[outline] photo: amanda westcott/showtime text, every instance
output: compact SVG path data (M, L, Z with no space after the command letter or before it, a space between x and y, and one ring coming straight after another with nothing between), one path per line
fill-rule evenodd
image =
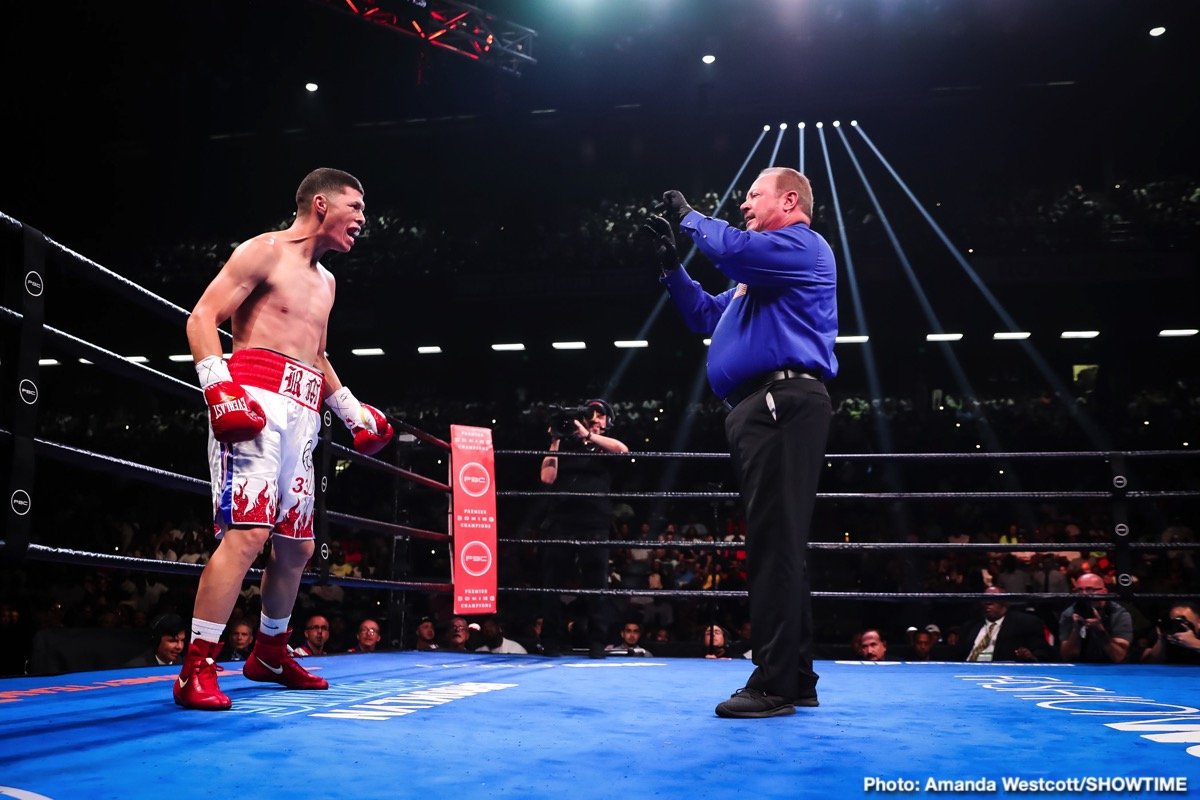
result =
M1010 776L984 777L973 779L947 779L930 776L919 778L886 778L875 776L868 776L863 779L863 793L898 794L987 794L996 795L1054 793L1103 794L1188 794L1189 782L1187 776L1078 776L1066 778L1027 778Z

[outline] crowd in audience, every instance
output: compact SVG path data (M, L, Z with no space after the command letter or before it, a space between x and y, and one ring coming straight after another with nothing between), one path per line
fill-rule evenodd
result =
M610 601L610 651L625 654L732 656L748 649L746 600L705 595L712 589L736 590L745 588L744 523L734 504L713 501L686 513L673 506L641 512L618 503L612 537L630 545L610 549L610 587L622 590L667 589L677 593L652 595L620 592ZM1098 591L1117 592L1116 547L1109 522L1099 515L1087 521L1073 515L1066 502L1041 504L1035 511L1035 529L1014 521L968 532L930 523L900 538L909 542L943 542L946 548L935 551L815 551L810 558L815 591L857 592L946 593L996 591L1018 594L1079 592L1081 576L1092 576ZM448 596L411 594L394 603L380 593L328 584L303 587L293 616L294 646L309 655L407 648L549 653L543 645L539 605L519 588L537 585L537 542L501 545L501 615L478 621L452 615ZM165 615L190 616L196 578L131 570L28 563L23 568L0 570L0 635L7 644L2 668L7 675L24 672L38 630L62 628L145 629ZM867 623L885 640L897 641L920 631L934 630L939 657L949 657L959 631L978 613L976 601L908 599L886 604L852 598L817 602L818 641L827 657L849 657L849 635ZM196 523L167 523L148 531L129 521L110 522L97 544L134 557L201 564L209 557L212 540ZM1172 524L1153 537L1165 545L1182 544L1184 549L1156 549L1134 554L1135 592L1187 596L1200 582L1193 530ZM414 559L406 563L385 537L357 534L334 540L330 574L337 577L410 578ZM1174 603L1128 601L1129 644L1121 660L1149 659L1164 620L1191 616ZM259 613L257 584L247 583L229 622L229 657L236 659L252 637ZM1041 618L1057 660L1060 616L1074 604L1070 598L1057 598L1015 606ZM573 584L565 583L562 597L577 645L586 649L586 614L573 613ZM1037 543L1078 543L1078 549L1038 554ZM966 543L1031 546L1014 551L955 547ZM843 534L846 541L890 540L856 529ZM427 561L422 568L446 569L444 545L435 565ZM537 528L518 532L536 540Z
M371 209L361 240L338 269L359 279L393 279L397 265L403 265L407 281L450 295L492 275L511 280L513 273L557 276L568 263L573 274L607 270L645 262L644 244L638 229L654 208L655 196L649 192L624 197L548 204L536 209L495 206L488 215L437 214L437 210ZM1164 251L1194 245L1200 230L1200 182L1186 176L1149 181L1120 181L1108 186L1028 186L1019 195L996 190L972 194L933 207L934 218L956 244L993 255L1061 254L1121 250ZM158 291L170 286L173 296L195 297L232 251L236 240L184 241L153 251L145 267L128 275ZM842 220L850 240L869 255L874 246L891 248L884 228L869 201L843 194ZM739 187L722 203L718 191L702 192L691 198L696 209L741 224L739 206L746 187ZM814 227L831 236L839 227L835 208L820 196L814 211ZM291 220L277 220L279 228Z
M963 499L952 504L836 502L818 504L814 536L818 541L947 543L947 551L926 557L917 553L817 551L812 556L815 589L827 591L980 591L997 580L1013 591L999 553L954 549L955 543L1080 542L1078 552L1053 554L1050 575L1073 576L1083 560L1093 559L1111 585L1114 553L1109 500L1004 502ZM832 453L871 452L878 424L890 424L898 451L975 452L980 437L974 419L984 415L1008 451L1093 449L1074 423L1067 403L1045 393L1023 398L991 398L969 406L944 395L923 404L900 399L875 400L835 394L835 420L828 449ZM190 616L194 577L29 563L0 571L5 639L23 644L10 650L4 669L17 672L35 631L47 627L143 627L163 612ZM707 590L745 588L743 536L737 502L720 499L617 502L613 536L618 540L659 542L611 550L612 586L627 589ZM55 504L34 536L50 545L171 562L205 564L216 542L198 516L204 504L125 482L108 489L74 480L69 469L47 462L41 474L49 484L74 484L72 504ZM688 405L671 396L661 399L613 401L621 437L640 446L614 469L618 490L731 492L727 463L721 458L678 462L636 458L636 451L666 450L681 440L689 452L722 452L724 411L711 399ZM830 457L823 492L1030 490L1104 490L1111 476L1105 460L1059 461L967 462L903 462L903 466ZM158 465L184 458L170 442L204 437L203 412L170 412L141 419L135 431L119 411L111 415L44 417L45 437ZM442 437L452 422L485 425L511 411L517 419L495 427L500 488L535 488L537 459L503 450L542 450L546 441L543 403L516 411L496 402L440 403L389 409L390 413ZM404 614L429 615L440 629L449 619L436 599L391 607L369 592L329 584L303 588L295 618L321 612L329 618L335 648L352 647L352 631L366 618L378 619L384 648L413 646L413 631L402 628ZM443 579L449 571L447 546L397 541L367 532L332 528L331 574L338 577ZM329 505L386 520L398 506L404 523L444 531L445 499L357 466L337 465ZM641 647L658 640L698 642L703 625L714 620L732 632L742 620L745 603L642 596L624 599L614 610L613 645L626 617L640 625ZM825 641L841 642L868 617L893 638L901 627L933 624L952 631L973 606L962 602L885 606L851 600L817 604L825 616ZM1197 399L1185 392L1142 391L1124 403L1121 445L1136 448L1171 446L1195 424ZM1134 552L1137 591L1169 594L1193 591L1197 577L1193 550L1153 550ZM1138 504L1133 540L1191 542L1195 500L1166 498ZM544 497L503 499L498 532L503 539L537 540ZM1194 489L1184 455L1182 459L1144 459L1129 466L1140 488ZM536 544L501 544L500 584L514 589L538 585ZM508 631L530 651L535 609L517 593L503 595ZM438 451L416 444L397 444L396 461L431 476L444 474ZM232 624L257 621L256 586L248 584ZM696 549L678 546L679 541L729 542L727 547ZM1020 552L1020 565L1030 573L1046 564ZM1070 584L1057 579L1032 591L1064 591ZM170 430L171 436L142 436L147 426ZM1148 609L1141 628L1157 617Z

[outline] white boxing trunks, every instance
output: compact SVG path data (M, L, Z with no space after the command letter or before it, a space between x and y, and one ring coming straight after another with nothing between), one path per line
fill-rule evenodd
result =
M214 440L210 427L208 447L214 506L214 529L218 538L230 527L272 527L272 534L297 539L313 539L314 486L312 454L320 431L323 376L319 370L275 352L262 349L244 349L233 353L228 365L233 379L261 404L266 416L266 425L257 437L247 442L223 444Z

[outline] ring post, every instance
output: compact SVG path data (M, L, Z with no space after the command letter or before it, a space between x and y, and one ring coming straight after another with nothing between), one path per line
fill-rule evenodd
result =
M1112 474L1111 487L1113 531L1115 544L1114 559L1118 591L1126 601L1133 600L1132 592L1134 581L1132 565L1132 554L1129 546L1131 529L1129 521L1129 503L1127 496L1130 486L1128 466L1124 454L1114 454L1110 461Z
M326 507L332 456L332 414L328 409L324 409L321 416L322 423L320 436L319 457L316 465L318 468L315 475L316 485L314 532L316 545L311 565L318 576L317 584L326 585L329 579L330 551Z
M28 548L33 519L35 464L34 454L37 414L40 399L39 364L42 348L46 284L46 240L41 232L23 224L21 261L16 269L8 268L4 283L6 303L21 301L22 319L15 360L16 372L5 370L3 385L5 409L11 408L13 439L5 513L4 540L0 542L0 555L9 560L22 560ZM5 353L5 364L11 363L11 353Z

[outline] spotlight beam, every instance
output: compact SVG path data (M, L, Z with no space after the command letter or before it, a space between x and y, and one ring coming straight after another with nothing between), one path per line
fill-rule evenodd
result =
M844 133L839 126L838 131L848 155L858 174L870 201L892 245L898 260L932 331L943 332L944 328L911 264L909 259L876 195L852 150ZM1001 449L968 378L949 344L942 342L940 348L961 393L979 424L980 432L988 446L995 453ZM862 126L855 126L860 132Z
M834 207L842 253L842 261L846 270L856 322L860 333L869 336L869 329L853 259L824 131L820 128L818 135L822 153L825 159L831 201ZM883 398L882 388L872 344L869 338L862 347L869 389L873 398ZM894 452L890 428L880 409L873 406L873 413L879 445L885 453Z
M684 415L677 427L671 448L672 452L683 452L687 449L696 421L702 396L708 387L706 362L701 361L696 368L684 409ZM673 491L679 482L679 478L684 462L680 459L671 459L663 471L659 484L658 491L664 493ZM667 504L666 498L658 500L648 519L656 519Z
M769 166L775 167L780 147L785 131L785 127L781 125L778 129L777 135L769 162Z
M805 170L805 150L804 146L805 142L806 126L802 123L798 125L799 132L798 155L798 171L804 174Z
M874 355L854 264L824 129L820 128L817 133L826 167L831 202L834 208L842 254L842 261L846 269L856 321L861 333L869 337L862 348L870 395L872 400L870 404L873 427L880 452L887 453L896 452L889 422L884 413L882 402L884 396ZM892 505L893 524L900 532L912 529L908 504L901 503ZM902 491L903 487L897 463L890 462L884 466L883 473L885 484L890 491Z
M839 126L838 131L845 149L881 222L907 278L917 298L931 330L938 332L945 331L933 308L913 267L890 222L857 159L850 147L848 139ZM1002 447L964 370L949 343L941 342L939 346L973 420L984 443L991 452L1002 452ZM1004 462L1004 483L1014 490L1020 490L1021 486L1016 471ZM1018 514L1027 520L1032 520L1032 511L1027 504L1019 504ZM882 160L881 154L873 148L876 155ZM862 133L861 126L853 126Z
M904 192L968 277L1010 331L1022 330L954 245L949 238L870 139L861 125L856 125L856 131ZM1087 412L1072 402L1064 401L1072 396L1062 381L1058 378L1035 346L1028 340L1021 340L1020 345L1040 373L1063 403L1068 413L1080 426L1095 448L1101 450L1111 450L1112 446L1109 437L1095 422Z

